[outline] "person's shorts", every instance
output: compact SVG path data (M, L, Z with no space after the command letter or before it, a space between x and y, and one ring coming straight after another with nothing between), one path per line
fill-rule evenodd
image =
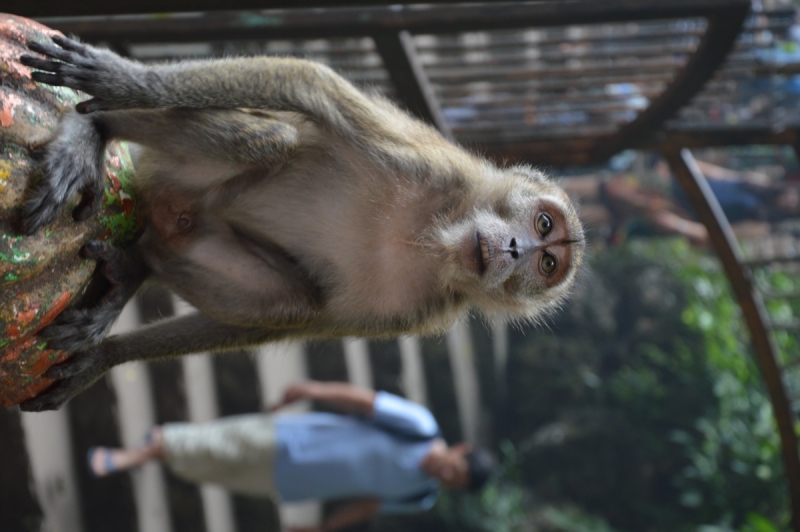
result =
M163 425L164 449L164 462L175 474L189 481L215 483L237 493L277 497L273 472L276 442L274 424L270 416L265 414L250 414L223 418L205 423L168 423Z

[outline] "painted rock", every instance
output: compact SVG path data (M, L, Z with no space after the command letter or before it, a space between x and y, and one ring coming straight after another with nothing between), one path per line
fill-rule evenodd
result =
M129 184L133 169L127 148L124 144L112 143L106 153L106 188L103 208L97 215L83 222L75 222L70 215L78 197L54 223L29 236L20 235L17 228L19 212L26 191L38 178L37 156L41 156L43 146L56 127L60 116L87 96L68 89L43 85L31 81L31 70L18 62L20 55L32 53L26 50L27 42L42 42L59 33L30 20L0 13L0 406L10 406L32 397L53 383L41 374L49 367L65 357L65 353L49 349L46 342L35 334L72 303L89 304L98 297L89 287L96 263L79 257L79 250L86 241L96 238L107 239L121 245L132 241L138 232L134 214L132 192Z

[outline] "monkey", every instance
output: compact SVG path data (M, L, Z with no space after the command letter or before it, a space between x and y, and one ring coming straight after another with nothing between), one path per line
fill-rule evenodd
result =
M442 333L464 311L535 321L563 303L581 268L585 245L583 231L568 196L544 173L525 165L502 167L459 146L382 97L363 92L325 65L301 59L270 57L229 58L146 65L72 39L56 36L49 42L28 44L33 54L20 57L37 82L83 91L91 97L63 116L44 153L42 176L20 211L24 233L36 233L59 215L74 196L81 196L72 217L83 220L96 211L102 196L104 147L110 139L123 139L138 148L133 186L144 230L137 242L122 250L100 239L87 242L81 253L98 261L97 272L108 280L111 288L94 307L68 309L40 333L52 348L69 352L68 360L52 366L45 375L57 382L20 406L25 411L56 409L119 363L246 347L286 339L365 337ZM104 337L126 302L148 278L161 283L197 308L197 313L162 320L127 334Z

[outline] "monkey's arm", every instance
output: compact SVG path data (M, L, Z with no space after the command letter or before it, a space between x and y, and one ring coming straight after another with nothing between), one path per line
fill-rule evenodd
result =
M193 353L222 350L251 346L290 337L295 329L289 328L251 328L220 323L202 314L196 313L180 317L164 320L129 333L108 337L98 344L84 351L75 353L65 362L53 366L46 372L46 376L58 380L55 384L34 398L26 401L19 406L26 411L39 411L57 409L74 396L92 384L110 369L116 365L135 360L151 360L178 356Z
M90 94L94 98L77 105L78 111L84 113L104 110L173 108L177 107L199 109L231 109L245 107L300 112L334 128L340 135L356 135L360 132L385 130L379 109L351 84L328 67L318 63L299 59L268 57L240 58L185 62L151 66L122 58L114 53L61 37L53 37L53 42L58 45L30 43L30 49L50 58L45 60L23 55L21 63L43 71L33 73L33 80L53 85L70 87Z

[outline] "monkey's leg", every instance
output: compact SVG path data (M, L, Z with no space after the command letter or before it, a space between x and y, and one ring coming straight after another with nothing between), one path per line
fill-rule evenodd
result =
M38 335L48 340L49 347L62 350L73 351L86 348L99 342L105 335L122 310L126 303L135 293L149 274L149 270L139 255L136 246L124 251L102 241L96 240L87 243L81 252L84 256L98 260L98 271L110 283L111 288L96 305L88 309L71 309L64 312L51 324L44 328Z
M72 112L63 117L56 132L45 148L45 157L43 162L41 180L33 190L30 197L23 207L21 225L24 233L31 234L55 219L72 196L80 191L83 195L82 200L73 214L76 220L83 220L95 212L99 207L103 197L104 162L103 157L106 141L97 125L95 118L82 115Z
M305 275L303 269L277 247L259 243L229 228L226 224L206 222L205 226L200 227L190 233L192 240L183 244L174 239L162 240L155 232L149 233L141 243L148 261L155 274L154 278L181 296L205 314L220 322L242 326L269 327L307 324L315 318L321 303L320 291Z
M49 369L44 375L59 381L36 397L21 403L20 408L25 411L40 411L58 409L74 396L95 382L115 365L134 360L152 360L200 352L215 351L258 345L270 341L276 341L292 336L295 330L290 328L252 328L223 324L199 313L163 320L132 332L107 338L84 351L73 353L70 359Z

